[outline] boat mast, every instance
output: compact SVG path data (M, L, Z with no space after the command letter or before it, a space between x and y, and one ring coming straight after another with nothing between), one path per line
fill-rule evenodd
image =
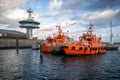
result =
M58 29L58 34L61 34L62 33L61 26L58 26L57 24L56 28Z
M94 26L90 21L90 24L88 32L91 34L92 34L93 30L93 26Z

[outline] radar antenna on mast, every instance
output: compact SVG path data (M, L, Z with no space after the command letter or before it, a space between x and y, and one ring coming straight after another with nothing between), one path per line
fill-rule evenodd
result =
M61 33L62 33L61 25L57 25L56 27L58 30L59 35Z
M92 33L93 31L93 26L94 26L90 21L90 24L88 32Z
M28 15L28 19L31 19L29 20L33 19L32 15L33 11L30 7L27 11L29 16Z

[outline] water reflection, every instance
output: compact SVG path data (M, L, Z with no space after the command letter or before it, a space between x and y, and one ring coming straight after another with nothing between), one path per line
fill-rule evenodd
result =
M16 54L16 50L12 49L14 50L0 50L0 80L17 80L15 79L22 80L58 80L56 79L63 80L102 80L114 80L114 78L119 80L120 79L119 74L120 76L120 66L119 68L120 63L119 59L120 55L120 52L118 51L113 51L107 52L107 54L96 55L92 55L74 56L66 56L68 57L62 56L56 56L48 54L42 54L42 57L40 51L28 49L20 49L18 54L17 52Z
M65 63L73 72L72 74L74 75L75 73L77 75L78 74L82 77L80 78L89 79L93 79L93 80L97 78L94 76L98 76L102 74L101 71L102 73L102 68L101 70L102 67L101 62L102 56L104 56L104 54L102 55L90 55L76 56L64 57L63 60ZM79 78L81 77L77 76L75 77Z
M95 62L98 57L101 58L99 57L105 54L98 55L98 54L95 55L85 55L73 56L64 56L63 60L66 62L70 62L73 61L71 62L77 61L86 60L90 61L88 60L94 60Z

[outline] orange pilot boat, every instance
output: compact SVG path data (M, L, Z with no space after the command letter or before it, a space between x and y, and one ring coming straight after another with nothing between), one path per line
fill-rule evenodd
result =
M40 51L44 53L51 53L52 47L53 42L52 44L53 40L53 38L49 36L47 39L48 40L42 43L40 49L41 47Z
M106 53L106 51L105 47L102 43L101 41L101 37L98 37L91 32L93 32L92 27L93 29L93 25L90 23L89 29L85 35L83 32L83 35L79 37L79 41L73 44L67 43L65 46L64 51L66 55L74 55L89 54L93 54Z
M51 53L51 51L54 55L56 50L57 51L61 50L61 46L63 46L69 38L69 37L63 34L61 28L61 26L56 26L56 27L58 30L58 34L52 38L52 37L49 36L47 39L47 41L43 42L41 46L41 52L46 53ZM63 50L63 49L62 48L62 50Z
M58 30L58 32L57 36L54 37L53 42L52 50L51 54L57 55L61 55L64 54L64 49L63 51L64 46L69 39L71 39L67 36L69 35L64 35L64 33L62 31L61 26L56 26Z

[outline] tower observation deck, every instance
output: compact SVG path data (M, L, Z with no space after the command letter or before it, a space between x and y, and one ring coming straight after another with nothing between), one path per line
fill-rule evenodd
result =
M40 23L34 20L32 16L33 11L32 10L30 7L27 11L28 13L28 19L26 20L22 20L17 23L21 24L18 26L21 28L26 28L26 32L27 36L28 39L32 39L33 36L32 29L40 28L39 27L38 25L40 25Z

